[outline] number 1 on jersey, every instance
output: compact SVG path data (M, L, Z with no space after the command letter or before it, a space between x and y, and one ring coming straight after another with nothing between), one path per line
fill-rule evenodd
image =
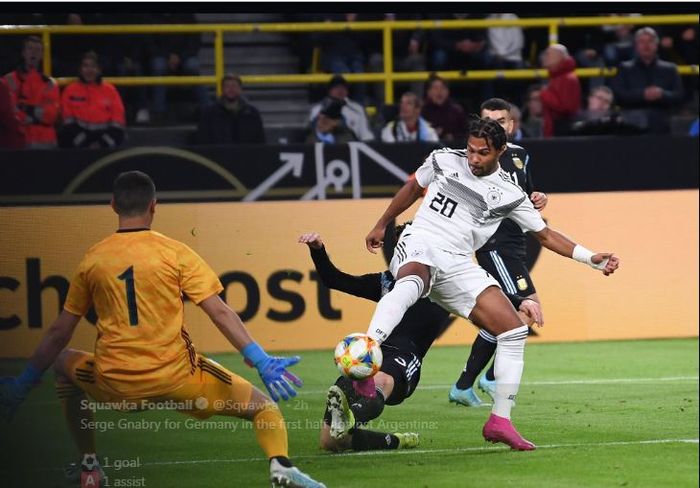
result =
M130 325L134 326L138 325L138 311L136 301L135 287L133 270L133 266L128 267L122 274L118 276L118 279L125 281L126 287L126 294Z

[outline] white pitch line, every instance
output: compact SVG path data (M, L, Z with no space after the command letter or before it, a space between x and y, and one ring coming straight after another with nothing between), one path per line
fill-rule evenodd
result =
M385 456L420 454L444 454L470 452L501 451L509 451L508 446L475 446L471 447L444 449L383 450L355 452L314 454L293 456L293 460L306 459L327 459L331 460L340 457ZM607 447L635 445L672 444L698 444L700 439L684 439L658 439L635 441L619 441L584 443L573 443L538 445L536 450L570 448ZM211 459L141 462L140 466L190 465L224 463L232 464L269 461L266 457L257 457L253 458ZM37 471L61 471L60 468L38 468Z
M425 449L368 451L332 454L331 453L293 456L293 460L304 459L333 459L338 457L381 456L422 454L438 454L468 452L496 451L509 450L508 446L484 446L482 447L470 447L446 449ZM653 439L655 440L598 442L592 443L574 443L538 445L536 450L549 449L572 448L601 447L608 447L636 445L670 444L674 443L687 444L699 444L699 439ZM261 461L268 461L267 458L257 457L256 458L183 460L179 461L166 461L142 462L143 466L178 465L189 464L234 463L243 463Z
M642 383L665 382L675 382L698 381L700 378L697 376L680 376L676 377L644 378L627 378L605 379L577 380L536 381L526 381L521 383L521 386L541 386L574 385L593 385ZM419 385L416 390L432 390L450 388L454 384L430 384L426 385ZM307 395L324 393L328 390L303 390L303 388L297 392L301 395Z

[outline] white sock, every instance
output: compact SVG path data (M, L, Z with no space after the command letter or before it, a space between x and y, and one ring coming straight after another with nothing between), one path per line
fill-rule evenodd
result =
M516 328L496 336L497 342L495 357L495 367L494 372L496 384L496 389L492 414L509 419L513 402L518 392L524 365L524 351L525 343L528 333L528 328L525 324Z
M416 303L421 296L423 292L424 285L422 279L415 275L410 275L397 280L392 290L383 297L378 303L368 328L367 334L381 344L391 333L401 320L409 307Z

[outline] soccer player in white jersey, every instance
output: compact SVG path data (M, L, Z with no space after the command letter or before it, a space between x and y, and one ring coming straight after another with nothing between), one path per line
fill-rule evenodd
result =
M620 260L611 253L594 253L547 226L527 196L499 166L498 159L506 149L506 132L495 120L475 119L468 130L466 150L441 149L432 152L410 180L401 188L375 226L366 237L366 248L373 253L382 246L386 225L408 208L428 190L409 231L403 233L396 247L389 269L397 279L395 287L378 302L367 333L381 343L388 337L409 307L422 297L426 296L454 314L470 319L497 337L495 361L496 390L492 412L482 431L485 440L493 442L502 442L517 450L533 450L535 445L522 437L511 423L510 413L522 376L527 329L500 288L496 280L472 260L472 253L486 242L506 216L514 221L525 231L532 232L543 246L563 256L575 259L603 272L607 276L618 268Z

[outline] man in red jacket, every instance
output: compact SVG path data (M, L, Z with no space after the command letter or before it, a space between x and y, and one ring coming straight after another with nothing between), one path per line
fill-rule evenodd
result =
M24 127L26 138L26 148L50 148L56 146L56 135L54 124L59 114L59 89L55 80L44 75L38 70L43 56L43 44L37 36L29 36L23 42L22 57L24 63L16 70L6 74L4 78L9 88L13 104L20 122Z
M566 47L560 44L552 44L543 52L542 65L549 71L549 84L541 91L540 96L543 108L543 137L550 137L567 131L570 119L581 109L581 91L580 82L575 72L576 65L574 59L570 56Z
M26 145L24 131L15 112L15 108L13 104L9 89L4 79L0 78L0 149L22 149Z

